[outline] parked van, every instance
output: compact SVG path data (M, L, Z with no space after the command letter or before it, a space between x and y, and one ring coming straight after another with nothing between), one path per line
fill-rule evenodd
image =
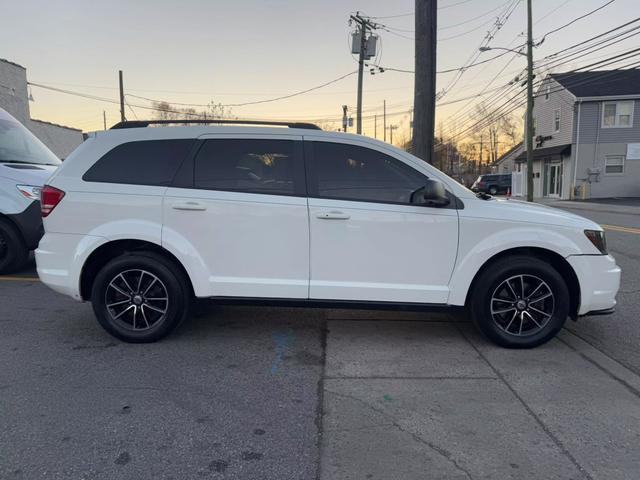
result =
M75 150L42 189L42 212L46 232L36 252L38 273L43 282L55 290L79 300L90 300L99 323L111 334L130 343L160 340L188 317L192 297L212 298L217 302L331 307L449 309L467 307L480 330L498 345L521 348L537 346L553 338L568 318L591 313L612 313L620 280L620 269L608 253L603 228L588 219L545 206L475 194L424 161L386 143L358 135L323 131L312 125L288 124L283 128L247 126L190 126L150 128L151 121L124 122L108 132L99 132Z
M40 192L43 185L61 163L55 155L23 125L0 107L0 274L20 270L27 260L29 251L35 249L43 233L40 211Z

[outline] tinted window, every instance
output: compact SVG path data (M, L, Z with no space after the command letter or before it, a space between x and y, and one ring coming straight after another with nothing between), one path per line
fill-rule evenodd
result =
M195 160L195 188L205 189L288 195L296 193L295 177L297 168L303 169L302 164L296 165L295 159L302 156L295 152L302 148L299 142L291 140L251 139L218 139L205 141Z
M173 140L161 140L139 141L122 144L109 151L94 164L83 176L84 181L130 184L169 186L177 170L189 152L194 140L190 139L175 139Z
M426 177L420 173L402 162L380 152L366 148L352 145L324 142L313 142L312 147L313 152L312 171L315 178L315 192L319 197L364 201L390 203L410 203L411 195L414 191L424 186Z

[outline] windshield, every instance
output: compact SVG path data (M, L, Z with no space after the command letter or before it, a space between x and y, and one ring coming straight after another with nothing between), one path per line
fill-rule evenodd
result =
M41 164L50 165L60 165L61 161L39 140L26 128L5 111L0 108L0 162L11 163Z

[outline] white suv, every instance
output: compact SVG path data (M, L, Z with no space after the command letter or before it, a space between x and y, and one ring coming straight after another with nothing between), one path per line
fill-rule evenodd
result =
M38 273L45 285L79 300L90 300L99 322L111 334L130 343L160 340L187 317L192 297L208 297L224 303L280 304L331 307L396 308L468 308L479 329L495 343L509 347L534 347L554 337L568 317L613 311L621 271L607 251L602 227L584 218L547 207L473 193L428 164L393 146L366 137L322 131L307 124L287 124L288 128L245 126L189 126L148 128L149 122L126 122L86 140L55 173L41 193L45 232L36 252Z

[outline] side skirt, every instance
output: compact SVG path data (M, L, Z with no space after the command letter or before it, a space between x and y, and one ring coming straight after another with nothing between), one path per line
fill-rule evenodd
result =
M230 297L219 296L208 299L219 305L240 305L263 306L297 307L304 308L330 308L351 309L374 310L422 311L447 312L451 313L463 311L465 307L443 304L418 303L396 302L370 301L333 300L315 299L266 298L256 297Z

